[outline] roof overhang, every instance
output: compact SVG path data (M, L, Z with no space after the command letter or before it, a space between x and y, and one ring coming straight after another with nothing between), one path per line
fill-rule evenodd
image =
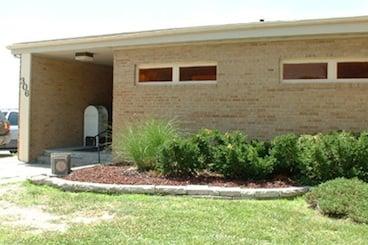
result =
M127 48L143 46L184 44L215 41L213 42L262 39L269 40L291 38L306 38L326 36L334 36L357 35L368 34L368 16L355 17L310 20L290 21L262 22L242 24L234 24L210 26L183 28L136 32L83 37L53 40L21 43L14 44L8 47L13 54L32 53L40 53L73 50L80 50L104 48Z

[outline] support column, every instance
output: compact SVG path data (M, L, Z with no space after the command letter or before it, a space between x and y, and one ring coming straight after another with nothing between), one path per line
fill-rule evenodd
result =
M30 94L31 88L31 65L32 57L30 53L26 53L21 55L20 62L21 66L20 67L20 72L19 95L19 125L18 148L18 160L26 162L30 162L30 108L31 92Z

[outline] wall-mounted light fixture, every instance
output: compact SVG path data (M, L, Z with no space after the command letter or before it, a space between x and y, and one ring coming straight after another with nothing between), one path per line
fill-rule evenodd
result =
M93 62L94 60L94 54L90 52L76 52L75 55L75 60L81 61L84 62Z

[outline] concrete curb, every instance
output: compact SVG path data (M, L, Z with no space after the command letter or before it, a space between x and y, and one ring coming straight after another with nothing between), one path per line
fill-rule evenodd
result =
M228 187L222 187L202 185L171 186L169 185L127 185L105 184L71 181L44 175L29 178L29 181L35 184L52 186L66 191L79 192L90 192L116 194L140 194L163 195L185 195L201 197L209 197L229 199L269 199L290 198L302 195L309 191L309 187L298 187L276 188L272 188L268 189L264 188L250 189L252 188Z

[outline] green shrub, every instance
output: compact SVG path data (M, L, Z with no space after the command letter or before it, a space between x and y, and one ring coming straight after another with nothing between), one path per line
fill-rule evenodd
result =
M191 176L195 175L198 170L200 170L202 165L200 161L200 152L198 146L189 139L183 138L177 138L172 141L170 141L162 147L159 157L157 168L158 171L166 175L177 176Z
M217 172L223 174L227 178L258 179L267 178L272 172L275 159L269 156L261 157L264 145L252 143L252 144L247 142L246 136L239 132L233 132L231 133L226 133L224 137L225 139L225 144L219 145L214 154L214 164L213 169Z
M324 214L332 217L343 218L350 218L357 222L364 223L368 223L368 184L358 179L349 179L340 178L322 183L317 187L312 189L312 191L306 194L306 201L314 208L315 208Z
M215 157L215 153L220 145L224 145L225 141L224 134L217 130L203 129L196 134L192 136L192 139L193 143L197 145L199 150L200 158L203 164L202 168L208 168L209 170L213 170L213 165Z
M250 144L254 147L255 147L257 151L259 156L261 157L265 157L270 155L271 147L271 143L268 141L262 141L253 139L253 140L250 141Z
M368 132L365 132L361 133L357 140L357 144L355 150L355 162L357 170L357 176L361 179L367 182L368 182Z
M297 174L298 164L299 166L299 160L300 150L298 146L298 141L299 137L294 134L288 134L284 135L278 136L273 139L271 143L271 154L276 160L274 168L274 174L282 174L293 175Z
M123 133L117 144L117 153L123 157L127 157L135 163L139 170L149 170L154 169L160 149L164 144L174 139L178 136L178 131L173 122L173 121L149 120L143 123L139 123L132 127L127 128Z
M314 136L306 135L299 138L298 143L298 147L300 151L299 168L302 182L310 184L316 184L339 177L345 177L349 178L357 176L357 169L355 165L356 151L356 138L349 133L344 132L336 133L337 132L324 135L320 134Z
M346 132L336 132L324 134L296 136L295 134L288 134L275 137L271 142L254 140L247 140L246 136L239 132L232 132L222 133L217 130L204 129L187 139L179 139L177 129L172 122L167 122L155 120L150 120L127 129L117 143L117 153L132 160L140 170L148 170L157 169L165 174L176 175L192 175L201 170L207 170L224 175L227 178L256 179L262 179L281 174L299 180L300 183L313 185L339 177L351 178L357 177L368 182L368 131L356 136ZM159 166L156 166L159 158Z

